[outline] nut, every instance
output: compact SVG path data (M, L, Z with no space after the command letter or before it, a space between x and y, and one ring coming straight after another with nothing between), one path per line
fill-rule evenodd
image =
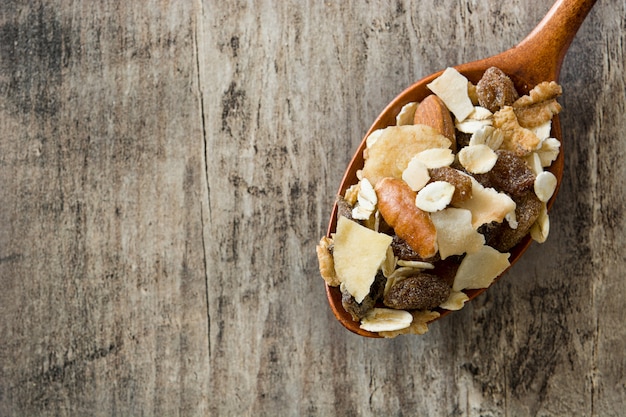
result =
M441 134L451 140L454 145L455 141L455 127L450 112L442 100L435 95L429 95L421 102L415 111L414 116L413 123L427 125L433 128Z
M402 180L391 178L383 178L375 187L378 198L378 209L383 218L394 230L397 235L402 239L423 259L427 259L436 255L437 249L436 230L428 214L415 206L416 193Z
M521 126L518 121L513 108L509 106L505 106L499 111L494 114L493 126L502 130L504 137L501 148L513 151L519 156L525 156L536 150L540 143L540 139L530 130Z
M326 283L330 286L337 286L341 283L335 272L333 256L331 252L331 248L333 243L332 239L325 236L321 238L320 242L316 247L320 274Z

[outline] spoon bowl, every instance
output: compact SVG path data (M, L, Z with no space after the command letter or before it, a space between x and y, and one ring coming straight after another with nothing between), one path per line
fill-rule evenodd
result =
M562 63L566 53L579 28L597 0L558 0L531 33L515 47L491 57L459 65L454 67L470 81L475 84L479 81L485 71L492 66L498 67L511 78L520 95L527 94L534 86L544 81L558 81ZM419 102L432 93L426 85L443 73L442 70L418 81L399 94L380 114L369 129L346 170L337 194L343 195L348 187L358 182L357 173L364 165L363 152L366 145L365 139L375 130L396 124L396 116L404 105L411 102ZM361 329L359 322L353 321L349 313L344 310L341 300L342 296L339 288L326 285L326 291L329 304L337 320L350 331L366 337L380 337L378 334ZM562 180L564 161L562 145L559 154L549 169L557 178L557 187L548 204L549 209L552 205ZM509 269L523 254L533 241L527 236L511 250ZM551 136L562 142L561 127L558 116L553 117ZM326 235L330 237L335 230L337 221L337 206L335 203ZM487 288L464 291L469 298L468 302L484 292ZM440 319L451 311L440 309Z

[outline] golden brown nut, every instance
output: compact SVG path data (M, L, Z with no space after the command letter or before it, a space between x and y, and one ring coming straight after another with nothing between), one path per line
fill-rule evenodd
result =
M378 205L379 211L383 218L394 230L398 237L406 241L408 245L424 259L430 258L436 255L438 249L436 235L436 229L428 214L420 209L415 204L416 193L403 181L393 178L384 178L378 182L375 188L378 198Z
M426 97L418 106L415 112L414 119L414 124L419 124L428 125L444 136L451 140L453 145L456 143L455 138L455 126L449 111L441 99L433 94Z

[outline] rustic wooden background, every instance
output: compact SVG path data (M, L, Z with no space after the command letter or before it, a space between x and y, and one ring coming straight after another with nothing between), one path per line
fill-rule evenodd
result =
M626 227L624 180L626 173L626 1L600 0L583 25L566 58L561 75L566 173L554 211L549 242L534 246L503 280L461 311L434 324L425 336L373 341L347 332L334 318L326 301L313 247L325 231L341 174L371 122L389 100L412 82L436 70L499 52L519 42L551 7L551 0L334 1L318 2L246 1L2 1L0 20L0 416L292 416L471 415L612 416L622 414L626 403Z

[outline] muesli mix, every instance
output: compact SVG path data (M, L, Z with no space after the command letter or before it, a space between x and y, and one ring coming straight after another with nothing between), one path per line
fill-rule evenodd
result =
M541 82L526 95L520 97L511 79L498 68L491 67L475 86L454 68L449 68L427 86L433 93L420 102L405 105L396 118L396 125L374 131L366 139L363 168L358 172L358 183L351 186L337 199L338 217L335 233L320 240L317 249L320 273L329 286L339 286L342 294L342 306L363 329L387 337L410 333L422 334L428 330L427 323L439 316L441 310L460 310L468 299L465 290L488 287L509 265L509 251L528 234L537 242L544 242L550 230L546 204L555 191L558 179L547 169L558 156L561 143L550 135L552 118L562 109L556 99L563 93L557 82Z

